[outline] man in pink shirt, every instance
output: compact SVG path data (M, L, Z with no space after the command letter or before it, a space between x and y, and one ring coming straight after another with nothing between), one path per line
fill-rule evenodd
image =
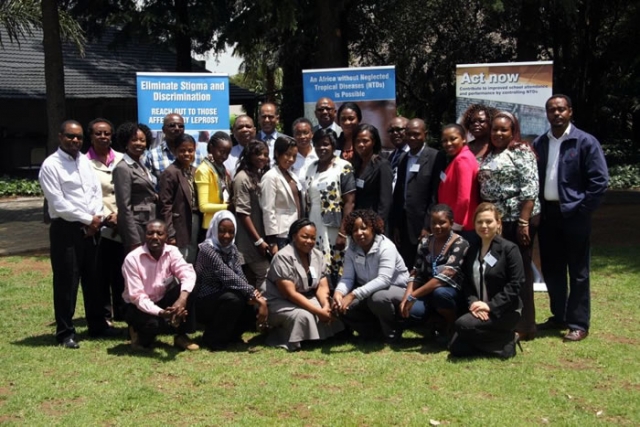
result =
M166 321L176 330L174 346L186 350L196 350L200 347L191 341L186 334L193 326L195 317L189 300L196 281L196 275L192 265L185 262L177 247L166 244L167 236L166 224L161 219L155 219L146 224L146 243L129 253L125 259L122 270L125 281L125 288L123 298L126 304L126 320L129 325L132 349L149 348Z

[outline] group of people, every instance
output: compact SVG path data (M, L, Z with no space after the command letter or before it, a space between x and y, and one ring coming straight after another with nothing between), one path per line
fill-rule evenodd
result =
M165 325L174 329L176 347L192 351L200 347L187 336L200 324L205 328L200 343L215 351L241 340L242 333L253 328L265 331L267 344L297 351L305 341L357 334L359 339L398 341L406 328L425 327L456 356L479 354L513 357L517 341L536 337L531 255L534 236L539 234L543 274L548 285L553 316L539 328L569 328L565 341L580 341L589 331L589 221L608 184L607 168L598 140L571 125L571 100L564 95L553 95L546 106L551 129L531 144L521 140L519 122L512 114L474 103L457 123L442 127L442 152L427 145L424 120L395 117L386 129L395 149L383 153L379 129L364 122L358 104L346 102L337 110L332 100L324 97L316 103L317 126L304 117L293 122L292 137L278 132L278 106L268 103L260 105L258 133L251 116L237 116L230 135L217 131L202 148L185 130L184 118L174 113L164 117L162 142L150 149L151 133L143 124L125 123L116 128L106 119L96 119L87 126L91 147L82 155L83 127L75 121L64 121L59 132L60 148L43 163L39 177L49 205L57 339L66 348L78 348L72 320L78 285L81 281L90 336L115 335L111 320L127 320L133 348L148 348Z

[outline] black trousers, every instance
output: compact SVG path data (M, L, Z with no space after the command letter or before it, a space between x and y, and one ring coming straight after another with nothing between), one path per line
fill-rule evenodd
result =
M100 241L97 252L97 278L100 289L102 293L103 303L103 315L105 319L114 320L124 320L123 310L124 302L122 296L124 289L124 279L122 275L122 267L125 255L123 243L102 237Z
M239 340L244 332L252 329L255 321L255 311L253 307L247 304L247 299L239 292L230 290L221 294L211 295L196 299L196 316L198 323L203 324L205 328L203 336L203 341L206 346L213 349L221 349L233 342Z
M560 322L566 322L571 329L579 329L588 331L590 326L590 249L591 215L587 213L577 213L568 218L563 217L558 203L545 202L539 233L540 251L542 271L548 291L551 312L555 321ZM569 277L567 281L567 272Z
M194 299L190 293L186 308L188 313L186 319L176 328L172 327L165 319L139 310L134 304L126 304L125 315L126 322L138 333L139 343L143 346L149 346L158 334L170 332L180 335L190 333L195 331L195 314ZM168 290L163 298L154 304L164 309L174 304L180 295L180 286L177 284Z
M449 348L452 355L457 356L469 356L479 354L484 354L502 357L506 357L505 348L509 343L513 343L515 336L515 328L520 318L520 314L515 311L502 314L499 318L491 315L487 321L483 321L475 317L470 313L466 313L455 321L455 334L450 344Z
M50 231L50 255L53 274L53 286L54 308L56 327L56 339L60 342L71 336L76 335L72 320L75 312L79 283L82 287L85 312L88 329L90 334L99 334L108 326L105 320L102 309L103 303L102 294L95 277L96 265L95 265L97 245L95 237L85 237L82 224L78 222L69 222L62 219L55 219L51 222Z
M411 243L412 237L418 241L419 239L419 235L411 237L407 226L407 220L404 216L402 224L398 227L400 231L400 239L399 252L404 261L406 265L410 272L414 265L417 252L417 248L418 244Z
M532 264L533 244L538 228L540 217L536 215L529 220L529 233L531 244L527 246L522 246L518 241L517 236L519 227L516 221L510 222L504 221L502 236L517 245L522 258L525 275L525 282L521 288L520 292L520 296L523 303L522 316L516 328L517 331L523 333L536 333L536 321L533 283L534 281Z

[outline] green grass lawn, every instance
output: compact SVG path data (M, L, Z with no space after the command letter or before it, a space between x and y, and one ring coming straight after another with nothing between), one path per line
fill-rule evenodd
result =
M295 354L262 346L260 336L244 335L249 344L226 352L178 352L171 346L172 336L160 337L161 344L151 353L132 353L124 340L86 340L81 302L76 313L81 349L73 351L55 347L49 258L25 257L0 258L1 335L0 346L0 425L267 425L461 425L465 426L576 425L640 425L640 377L638 287L640 280L640 247L628 246L620 249L594 249L592 284L592 329L590 337L581 343L564 344L559 335L551 334L523 344L524 351L509 361L482 359L450 361L446 352L413 333L405 333L406 340L399 346L332 344L313 346ZM536 295L539 322L548 316L547 294Z

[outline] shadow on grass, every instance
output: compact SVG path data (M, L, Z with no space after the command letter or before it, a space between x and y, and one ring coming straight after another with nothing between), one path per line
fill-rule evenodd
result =
M601 270L609 268L613 266L620 269L621 272L640 274L640 259L637 254L640 253L640 246L632 246L610 247L596 246L593 251L591 261L591 270L597 273Z
M33 347L44 347L57 346L58 344L53 334L43 334L41 335L36 335L27 337L20 340L11 342L11 344L20 346Z
M151 358L163 362L170 362L175 360L178 354L182 352L182 350L180 350L171 345L161 342L155 342L151 348L143 350L136 350L132 349L129 343L121 343L111 348L107 349L107 354L114 356L126 356L144 358Z

